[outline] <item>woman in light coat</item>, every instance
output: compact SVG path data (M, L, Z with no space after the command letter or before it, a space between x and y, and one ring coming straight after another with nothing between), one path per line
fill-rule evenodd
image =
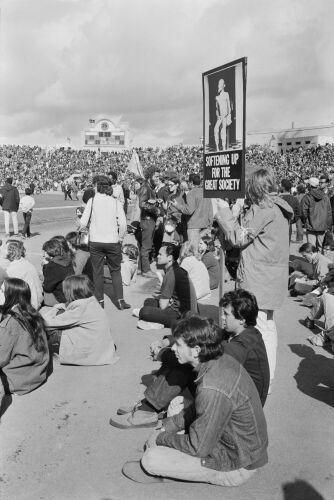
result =
M41 311L50 334L49 343L58 347L59 351L59 360L61 364L86 365L102 365L113 364L119 359L115 351L115 347L108 318L105 312L100 306L93 294L93 285L86 275L73 275L67 277L63 283L63 290L66 300L66 304L56 304L51 310Z
M226 239L231 245L241 248L241 256L237 274L238 285L256 296L259 308L257 327L261 332L266 347L270 370L271 381L273 380L276 366L277 332L274 320L274 311L282 307L288 288L289 232L289 221L293 214L292 208L281 198L275 195L276 188L274 176L264 168L254 172L250 177L246 186L246 199L250 208L242 215L239 223L223 200L217 200L217 210L216 219Z
M37 310L39 309L43 300L43 294L42 283L38 275L38 273L34 265L25 259L26 250L22 241L14 240L8 240L6 247L6 257L10 263L6 270L8 277L17 278L24 280L29 285L31 293L31 305Z

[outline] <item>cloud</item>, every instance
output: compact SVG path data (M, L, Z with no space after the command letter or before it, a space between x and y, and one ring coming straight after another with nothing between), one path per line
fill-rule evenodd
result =
M197 144L202 133L202 100L201 73L242 56L248 56L247 111L247 130L288 127L293 119L298 126L332 122L334 69L331 64L334 41L331 24L334 6L331 0L312 2L308 0L258 0L254 2L243 0L93 0L86 2L75 0L4 0L1 13L0 65L1 135L6 142L15 143L34 141L46 143L60 142L69 135L74 145L82 145L80 134L90 118L101 113L113 117L120 116L129 123L134 145L165 145L180 142Z

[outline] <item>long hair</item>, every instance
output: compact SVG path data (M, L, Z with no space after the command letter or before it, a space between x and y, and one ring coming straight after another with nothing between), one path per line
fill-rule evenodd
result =
M269 194L277 191L276 181L274 175L269 171L265 169L259 169L251 174L246 184L246 199L252 204L258 205L262 208L266 206L271 206L272 204L270 199Z
M89 278L85 275L81 274L82 275L72 275L65 278L62 286L64 295L68 304L76 300L92 297L94 292L94 288L92 283Z
M189 241L186 241L182 246L180 252L180 257L181 263L183 259L190 256L196 256L194 257L198 258L198 248L196 249L194 244Z
M206 245L207 248L206 249L205 253L212 252L214 253L215 251L215 247L213 238L207 235L204 235L201 239Z
M16 278L6 278L3 283L4 287L5 303L0 307L0 311L3 316L9 315L16 319L21 325L31 336L35 349L39 352L46 352L47 348L47 343L45 334L46 330L44 321L40 314L31 306L31 293L29 285L23 280Z
M44 243L42 248L50 257L63 256L70 256L71 254L66 240L64 236L58 235L52 238Z

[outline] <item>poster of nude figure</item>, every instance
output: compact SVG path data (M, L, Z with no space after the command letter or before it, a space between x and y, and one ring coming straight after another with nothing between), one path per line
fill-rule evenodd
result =
M206 72L202 74L203 96L203 126L204 184L204 197L240 198L244 196L245 174L245 127L246 95L246 80L247 58L242 58Z

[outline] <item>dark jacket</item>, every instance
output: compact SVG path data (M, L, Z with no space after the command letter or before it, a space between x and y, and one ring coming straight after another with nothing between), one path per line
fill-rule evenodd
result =
M161 432L157 437L156 441L157 445L170 447L192 456L200 458L202 466L221 471L230 471L242 468L254 469L263 466L267 461L267 451L268 441L266 421L256 387L248 374L238 361L228 354L225 354L218 359L208 361L200 364L196 385L196 394L194 406L178 414L163 421L165 432ZM181 429L186 429L186 434L176 434Z
M5 185L1 188L2 204L2 209L6 211L10 211L17 212L19 208L20 196L17 188L11 184L5 183Z
M43 334L45 342L45 352L41 352L37 351L33 343L31 336L18 320L9 315L0 319L0 376L6 392L11 393L24 394L28 393L36 388L46 381L47 377L47 370L49 359L49 353L47 345L46 333Z
M65 278L68 276L75 274L72 262L70 257L66 256L56 256L47 264L43 266L43 273L44 277L43 288L44 292L53 293L55 297L59 303L65 303L66 301L62 288L62 284Z
M291 207L293 209L294 215L290 222L293 223L300 219L300 204L297 197L289 193L281 193L281 198L285 200Z
M137 192L139 207L141 211L141 219L147 218L151 218L155 220L159 214L159 210L155 204L146 203L151 199L156 199L156 193L149 183L145 181L142 185Z
M224 332L224 353L234 357L245 369L252 379L258 391L262 406L264 406L267 397L270 381L269 366L266 349L260 332L254 327L248 327L237 336L230 337L228 332ZM174 344L175 340L173 335L167 335L162 338L169 340L170 346Z
M261 401L263 407L267 397L270 382L269 365L265 346L260 332L254 327L248 327L238 335L230 338L224 345L224 355L228 354L235 358L246 370L254 382L259 394Z
M214 253L210 251L205 253L202 256L202 261L205 265L208 271L210 282L210 290L218 288L220 280L220 266L219 261L215 258Z
M327 195L319 189L311 189L310 192L305 195L301 203L301 217L306 229L310 231L323 232L331 229L332 221L332 211L330 201Z

